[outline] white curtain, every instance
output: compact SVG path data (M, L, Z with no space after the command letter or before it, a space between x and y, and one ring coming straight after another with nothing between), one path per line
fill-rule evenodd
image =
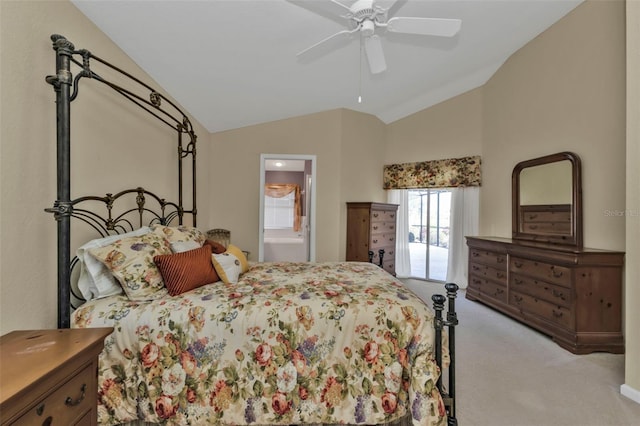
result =
M446 281L455 283L461 288L466 288L468 283L468 248L466 244L465 236L476 236L478 231L479 215L479 187L475 186L471 187L462 187L452 188L450 224L449 247L447 277Z
M387 202L393 204L398 204L396 231L396 253L395 258L396 266L395 271L398 278L406 278L410 276L411 272L410 256L408 236L409 225L408 212L408 190L404 189L398 190L387 190Z

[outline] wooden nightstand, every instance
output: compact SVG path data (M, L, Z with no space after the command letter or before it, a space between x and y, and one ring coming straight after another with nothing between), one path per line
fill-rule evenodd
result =
M71 329L15 331L0 337L0 425L47 425L51 424L64 425L97 425L97 358L104 345L104 339L114 330L111 328L90 328L86 329Z

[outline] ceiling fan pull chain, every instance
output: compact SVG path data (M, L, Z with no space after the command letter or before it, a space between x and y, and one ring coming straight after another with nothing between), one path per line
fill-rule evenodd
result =
M360 45L359 58L359 77L358 100L358 104L362 103L362 99L361 95L362 89L362 70L363 52L362 33L360 33L359 36Z

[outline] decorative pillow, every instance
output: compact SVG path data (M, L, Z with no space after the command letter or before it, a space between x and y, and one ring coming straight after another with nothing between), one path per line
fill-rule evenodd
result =
M130 300L137 301L155 300L167 295L167 290L164 285L161 275L153 260L154 255L171 254L170 243L158 233L152 232L141 236L125 238L117 241L108 246L92 249L88 251L106 266L118 280Z
M249 268L247 259L243 251L236 246L230 243L226 250L226 252L230 253L237 257L240 262L241 266L241 273L247 272Z
M83 296L87 301L122 293L123 289L111 272L104 264L94 257L90 255L89 250L95 248L104 247L124 238L139 236L152 232L150 228L145 226L133 231L124 234L114 235L102 238L92 240L77 249L76 255L79 261L80 273L77 286Z
M152 231L161 235L171 243L190 241L196 241L201 246L202 246L207 237L199 230L197 228L184 225L175 226L155 225L151 226Z
M218 242L210 239L207 239L204 243L204 245L207 245L211 247L212 253L216 254L220 254L225 252L226 250L225 246Z
M220 254L211 254L211 260L220 279L226 284L233 283L237 283L242 269L240 260L228 251Z
M170 243L170 248L173 253L180 253L200 248L201 246L197 241L191 240L189 241L178 241Z
M211 262L211 250L209 246L204 246L193 250L172 254L154 256L153 260L160 271L165 285L170 295L175 296L207 284L219 281L219 278Z

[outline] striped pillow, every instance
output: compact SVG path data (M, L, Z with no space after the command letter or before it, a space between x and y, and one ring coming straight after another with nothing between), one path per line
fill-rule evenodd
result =
M219 278L211 262L211 249L208 245L200 248L179 253L155 256L153 259L161 274L166 287L171 296L175 296L186 292L207 284L219 281Z

